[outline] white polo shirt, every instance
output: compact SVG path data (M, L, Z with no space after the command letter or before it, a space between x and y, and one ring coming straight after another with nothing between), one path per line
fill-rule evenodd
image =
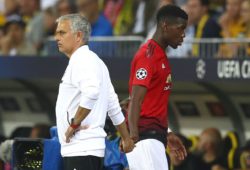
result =
M121 110L117 96L112 85L107 67L103 62L94 52L90 51L87 45L84 45L76 50L72 55L69 61L69 63L63 76L59 87L59 91L56 106L56 112L57 124L59 140L61 144L61 153L63 157L72 156L79 156L92 155L102 157L104 156L105 142L106 133L103 128L104 128L107 112L114 125L119 125L125 120ZM86 108L91 110L89 114L81 123L82 126L89 126L87 129L76 132L74 136L71 138L70 143L65 143L65 133L70 124L71 119L74 118L76 112L79 106Z

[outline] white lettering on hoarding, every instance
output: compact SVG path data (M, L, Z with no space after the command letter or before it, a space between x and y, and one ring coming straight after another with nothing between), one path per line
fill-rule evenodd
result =
M222 61L218 61L217 66L217 74L219 78L232 79L230 78L237 79L242 78L246 79L250 78L250 61L243 61L241 64L240 61L230 60L224 60Z

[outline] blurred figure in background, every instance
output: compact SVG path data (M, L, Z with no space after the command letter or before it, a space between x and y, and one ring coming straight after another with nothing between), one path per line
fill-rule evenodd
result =
M222 165L223 160L221 156L222 152L222 138L220 133L218 129L214 128L208 128L204 130L203 131L200 136L197 148L197 154L195 160L195 166L194 170L213 170L213 167L220 168L218 169L225 170L223 163Z
M222 34L223 38L236 38L240 36L243 31L243 24L242 19L240 13L242 0L226 0L226 10L220 18L219 20L219 24L221 25L222 30Z
M34 47L38 53L39 53L42 48L45 35L45 31L43 21L44 17L43 14L40 9L40 0L19 0L20 12L23 18L26 23L26 35L25 35L28 42L33 45L33 49Z
M133 4L134 4L133 0L105 0L104 7L104 14L108 19L111 23L113 27L113 31L114 35L127 35L131 34L134 20L134 8Z
M71 0L60 0L56 3L55 8L56 6L56 11L58 14L58 16L67 15L65 14L75 13L76 11L76 7L74 3L72 2L69 1Z
M243 0L226 0L226 10L220 18L219 21L219 23L222 29L222 37L225 38L239 38L243 37L244 27L243 21L241 15L241 5ZM220 57L224 57L231 58L236 56L237 54L238 47L239 45L234 43L222 45L220 48L218 56Z
M218 38L222 37L220 35L221 29L219 25L215 19L210 15L209 10L209 0L188 0L187 3L189 9L192 9L189 11L189 15L192 16L195 27L195 34L194 38L198 39L205 38ZM211 50L211 48L205 47L201 44L193 44L192 55L196 57L213 57L214 53L218 52L216 51L215 51L208 55L209 50Z
M18 0L4 0L4 14L6 17L14 14L19 15L19 7Z
M44 17L43 24L44 22L45 33L46 37L53 36L54 36L54 35L56 28L56 20L58 16L57 15L57 10L56 12L55 8L49 7L51 8L47 8L44 12Z
M158 5L159 1L157 0L152 1L148 0L135 0L134 2L135 12L135 16L134 25L132 30L132 34L144 36L145 37L148 33L154 26L155 24L155 20L156 12L158 8Z
M36 54L36 52L35 50L30 43L25 40L25 24L22 20L20 16L16 15L13 15L8 18L7 22L4 27L4 35L1 40L0 42L1 50L1 54L7 56L14 56L19 55L28 56L32 56Z
M241 16L243 21L244 27L243 37L248 38L250 38L250 0L244 0L241 6ZM246 54L246 56L250 56L250 46L249 44L245 44L244 46L244 50Z
M30 138L38 138L49 139L51 137L50 134L50 127L49 125L40 123L41 124L35 124L32 129L30 134Z
M100 12L98 0L76 0L76 3L79 14L80 13L88 19L88 20L91 24L92 32L91 31L91 36L112 36L113 34L113 29L111 24L108 20L104 15L102 11Z

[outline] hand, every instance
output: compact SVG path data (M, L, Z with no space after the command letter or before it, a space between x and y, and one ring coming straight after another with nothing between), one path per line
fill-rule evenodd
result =
M179 137L174 134L175 133L170 132L170 134L169 132L167 138L168 142L167 145L170 151L171 152L180 160L184 160L187 155L186 149L185 148L182 142L179 138Z
M135 145L133 140L130 138L128 138L124 140L122 139L121 139L119 148L120 148L121 151L126 153L130 152L134 149Z
M80 130L84 130L88 128L90 126L80 126L79 128L75 129L73 129L70 125L65 133L66 139L66 143L69 143L71 138L75 135L75 133L79 131Z
M135 144L139 139L139 135L138 130L134 130L130 129L130 137L134 142Z

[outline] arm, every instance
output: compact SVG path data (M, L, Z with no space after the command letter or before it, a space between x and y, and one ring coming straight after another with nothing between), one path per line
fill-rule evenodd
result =
M134 147L135 146L133 141L130 137L129 134L125 121L125 119L122 112L121 113L121 108L119 104L118 98L110 81L109 88L108 113L109 117L111 118L112 122L116 127L118 131L121 135L121 139L120 148L122 151L127 153L128 152L132 151Z
M135 146L133 140L129 137L129 133L127 129L127 127L125 121L122 122L122 123L116 126L117 129L121 135L122 140L121 141L120 146L120 150L126 153L131 152Z
M80 58L79 62L74 65L72 72L72 84L76 86L80 91L81 95L80 93L81 99L80 97L79 105L74 117L71 121L71 125L70 125L65 133L66 138L66 142L69 143L70 142L70 138L74 135L75 132L88 128L88 126L80 126L82 121L86 118L94 106L99 96L100 90L100 81L98 75L100 71L97 64L93 61L88 60L88 62L87 62L81 58Z
M135 141L137 141L139 138L138 126L139 116L140 118L141 105L143 101L144 97L145 96L147 92L147 88L143 86L135 85L132 88L132 92L130 102L128 117L128 121L130 132L130 137Z

